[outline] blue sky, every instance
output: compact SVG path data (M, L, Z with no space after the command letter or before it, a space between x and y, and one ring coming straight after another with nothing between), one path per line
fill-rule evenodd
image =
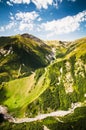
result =
M61 40L73 40L82 37L86 36L86 0L0 0L0 36L7 36L12 35L25 33L29 33L34 35L42 39L47 40L52 40L56 39Z

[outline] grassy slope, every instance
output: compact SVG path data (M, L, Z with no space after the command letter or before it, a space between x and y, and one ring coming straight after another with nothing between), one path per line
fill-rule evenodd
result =
M82 101L80 102L84 102L85 98L84 95L86 92L86 86L85 88L86 83L85 76L86 76L86 72L84 64L86 64L86 50L85 52L86 44L86 39L83 39L76 41L78 45L76 48L76 43L72 43L75 44L70 46L73 46L73 51L69 50L65 56L65 57L58 59L57 58L54 62L44 69L40 69L36 70L35 75L33 74L28 77L14 80L7 83L4 83L3 86L1 84L1 88L0 95L2 95L3 99L2 101L1 99L1 103L6 105L8 106L10 111L15 113L14 114L14 115L19 116L24 116L24 112L26 111L28 112L26 114L30 116L30 115L33 116L39 113L44 113L53 111L59 109L68 109L72 103ZM71 79L73 79L69 82L73 82L73 85L72 86L74 91L72 92L66 93L65 86L63 81L67 82L70 86L72 84L68 82L65 76L69 71L71 73ZM76 76L74 71L77 70L76 62L78 63L78 59L82 59L80 60L84 63L80 69L78 71ZM69 67L70 69L68 70L66 67L66 62L69 62L71 67ZM81 74L80 76L81 68L84 75L84 78ZM62 73L58 70L61 70L61 67L63 71ZM59 83L59 81L58 77L61 79Z
M53 40L49 41L45 41L46 44L54 49L56 54L55 53L56 57L56 58L63 57L65 53L67 50L67 48L65 44L64 43L64 42L59 41L55 40L51 41Z
M86 46L86 38L81 38L83 39L76 40L76 41L71 44L73 45L70 45L69 49L68 49L66 54L67 54L66 58L69 58L73 56L74 55L76 55L77 60L80 56L81 56L86 54L86 48L85 50Z
M45 83L47 82L44 83L44 80L46 76L46 72L43 71L42 74L43 74L40 78L38 82L37 83L34 76L35 74L36 73L32 72L41 67L43 67L47 65L49 61L49 59L46 59L46 56L50 55L51 53L50 47L49 47L40 40L36 38L36 41L33 36L33 38L25 37L18 35L10 37L0 37L0 60L0 94L3 98L0 99L0 102L3 104L8 106L9 110L13 112L14 110L15 109L16 109L15 113L19 112L20 111L19 115L24 115L24 112L28 104L30 103L38 97L48 86L49 82ZM9 51L10 50L10 53L8 53ZM11 47L11 51L10 48L10 46ZM44 85L44 86L41 85L45 84ZM21 109L22 107L22 111ZM31 74L32 73L34 74ZM26 77L27 76L29 77ZM5 83L6 82L8 83Z
M85 40L81 39L77 41L79 45L76 47L74 47L74 50L67 54L66 55L65 57L58 59L55 60L52 64L47 67L48 72L48 76L45 78L51 81L50 82L49 86L43 94L36 100L28 106L28 114L29 116L32 112L33 113L32 115L36 114L40 112L41 113L45 113L53 111L59 109L67 110L70 106L71 108L71 103L80 102L84 102L86 98L85 97L86 89L85 85L86 86L86 50L85 51L86 45L86 38ZM67 63L69 64L67 68ZM76 46L76 44L74 43L75 45L73 46ZM81 41L83 40L83 42ZM61 71L62 69L62 73Z
M49 47L40 40L41 41L35 41L35 39L33 39L21 36L22 35L15 35L17 36L7 37L0 37L0 79L1 77L0 83L4 81L8 81L10 80L19 78L24 77L31 74L31 71L33 71L37 69L38 68L46 66L50 62L49 59L46 58L46 56L51 55L51 52L50 47Z
M2 86L1 84L1 89L0 93L3 98L4 99L1 99L4 105L8 106L9 110L13 112L14 110L15 108L15 110L14 114L15 112L16 116L20 116L22 115L23 117L26 108L28 105L29 104L39 97L39 94L40 96L42 92L43 93L49 85L50 80L49 82L48 78L46 83L47 72L45 71L43 75L40 77L39 78L38 82L36 82L35 75L35 73L34 73L28 77L23 78L14 80L3 84Z
M59 119L64 121L64 123L60 122L59 123L56 117L49 117L41 121L38 121L29 123L15 124L7 122L3 122L0 126L0 129L5 130L3 129L10 130L8 129L17 130L21 130L19 129L24 130L44 130L44 125L47 129L52 130L86 130L86 107L83 107L75 109L75 112L72 114L67 116L66 115L64 119Z
M33 116L39 114L37 113L43 112L41 113L50 112L59 109L66 109L71 106L69 104L81 101L79 102L84 102L86 99L84 95L86 92L86 42L86 38L78 40L70 45L64 57L56 60L44 69L42 68L39 69L34 73L27 77L22 78L7 82L8 83L3 83L1 86L0 94L2 98L0 100L1 103L6 105L9 107L9 111L14 112L13 114L16 116L24 116L25 109L27 111L26 115L31 116ZM58 130L56 129L63 130L85 130L86 128L86 107L83 107L75 109L74 114L68 115L61 119L62 121L63 119L64 123L58 122L57 118L51 117L48 118L38 122L26 123L20 124L18 125L6 122L0 125L0 129L4 129L8 130L10 129L15 130L19 130L19 129L23 130L32 129L36 130L40 130L44 129L44 126L51 130ZM63 80L67 82L68 84L72 84L68 82L67 81L65 75L70 72L71 73L71 77L69 78L73 79L73 85L74 91L71 93L66 93L65 88L65 86ZM4 78L7 74L8 73L4 72L3 72ZM67 69L67 65L68 61L70 66ZM61 78L60 83L58 77L60 77ZM4 59L2 63L6 61ZM2 78L2 72L0 75ZM72 80L69 81L72 82Z

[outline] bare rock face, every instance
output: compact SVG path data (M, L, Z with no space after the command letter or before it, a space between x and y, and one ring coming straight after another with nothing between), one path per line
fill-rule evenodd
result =
M25 38L29 38L35 40L36 42L40 42L43 43L42 40L41 40L38 38L30 34L26 33L25 33L20 36L23 36Z
M1 123L5 120L4 115L7 114L7 108L1 105L0 108L0 123Z
M8 120L10 122L14 122L14 118L8 113L7 108L7 107L0 105L0 123L5 122L3 121Z
M6 107L1 105L0 108L0 113L5 114L7 113L7 108Z

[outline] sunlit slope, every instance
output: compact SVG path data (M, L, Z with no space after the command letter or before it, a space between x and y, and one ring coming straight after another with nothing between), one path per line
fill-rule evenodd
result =
M68 110L71 106L71 104L79 102L83 102L85 105L86 95L86 48L86 38L82 39L80 39L72 43L71 44L68 49L69 50L73 44L74 48L74 49L68 53L67 51L65 54L66 55L61 58L58 58L51 63L46 69L48 70L48 77L47 75L46 79L50 80L50 82L49 86L43 94L42 92L42 95L28 106L28 116L32 114L32 115L36 115L38 113L46 113L54 111L59 109L64 110ZM77 41L77 45L76 47L76 43Z
M12 81L9 81L5 83L2 82L1 86L0 87L0 94L2 98L0 99L0 103L7 106L10 112L16 116L25 116L32 117L37 115L40 113L46 113L58 110L58 109L63 110L68 110L71 106L71 104L79 102L83 102L85 105L86 95L86 47L86 38L85 38L74 41L67 47L64 47L66 51L65 52L63 56L52 61L51 59L51 63L47 66L41 66L42 68L34 70L33 74L29 74L29 76L23 78L21 77L16 79ZM5 58L4 57L1 63L4 64L2 65L6 64ZM3 73L4 76L8 73L4 72L2 73L1 74L1 78ZM70 48L74 47L73 48L73 49Z
M1 97L0 102L4 105L5 105L9 108L10 112L14 113L14 115L19 116L17 115L22 116L24 116L25 111L28 105L29 104L39 97L46 89L48 86L49 88L49 83L50 83L49 79L46 79L47 75L47 71L40 69L42 70L36 70L39 71L39 75L41 71L42 75L37 77L37 74L38 72L32 74L28 77L23 78L14 80L6 83L1 84L0 93Z
M86 37L84 38L82 38L77 40L73 42L72 41L66 53L66 58L69 58L75 55L77 58L78 58L86 54Z
M24 35L19 35L8 37L0 37L0 76L1 80L0 83L4 81L8 81L10 80L19 78L24 77L32 73L32 71L37 70L35 69L43 67L47 65L48 65L52 58L53 58L53 54L50 47L48 46L39 39L31 35L27 34L22 34Z
M67 42L64 42L56 40L53 40L49 41L45 41L46 44L52 48L52 52L55 53L56 58L63 57L66 51L67 51L68 45L66 45L71 43Z

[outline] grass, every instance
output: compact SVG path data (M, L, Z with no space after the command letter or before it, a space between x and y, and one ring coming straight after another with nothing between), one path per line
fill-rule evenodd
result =
M36 41L33 40L35 39L24 38L19 35L18 36L9 38L10 37L7 38L8 42L2 40L5 38L2 38L1 40L3 44L0 43L0 47L6 47L9 43L10 45L10 41L14 40L13 45L15 54L14 52L12 55L10 54L5 57L4 56L0 57L0 80L2 80L1 84L0 85L0 96L3 98L0 98L0 103L8 107L9 112L15 116L18 117L25 117L23 116L33 117L41 113L46 113L58 110L67 110L71 107L71 103L81 102L84 104L82 108L78 108L70 115L64 117L60 119L64 121L64 123L59 122L56 118L57 117L50 118L50 117L43 120L39 122L27 123L25 123L17 125L6 122L5 126L4 123L0 126L1 129L15 129L17 130L21 128L27 130L27 129L42 130L44 126L45 125L48 129L55 130L57 129L62 130L85 130L86 126L86 121L85 123L86 115L86 110L85 103L86 97L84 96L86 93L86 67L85 69L86 61L86 38L77 40L69 45L65 48L64 44L61 43L61 47L60 48L60 44L56 47L57 58L56 60L52 61L49 65L45 67L45 56L50 53L50 48L51 46L55 46L52 42L49 48L48 46L44 45L42 45ZM66 77L69 72L73 81L72 82L73 92L66 93L66 92L65 88L70 86L70 80ZM68 69L66 63L70 63L70 67ZM30 65L29 62L34 64L35 68ZM63 56L59 55L62 51ZM65 87L65 81L68 85ZM21 68L21 71L19 71L19 68ZM34 57L34 62L33 60ZM76 74L74 73L77 72ZM22 74L25 73L24 75ZM14 76L15 78L12 77Z
M1 72L0 76L4 78L6 78L7 74L10 76L7 83L1 84L1 94L5 93L4 94L3 97L4 97L3 101L0 101L5 105L7 105L10 111L13 112L15 108L15 110L14 115L19 116L23 116L27 108L28 110L28 106L32 105L34 108L39 109L39 108L35 106L35 102L38 102L38 106L41 106L41 111L46 113L52 110L63 109L68 109L70 106L72 102L83 101L85 100L85 97L83 96L86 91L85 86L86 85L84 77L80 77L79 75L75 76L75 70L78 68L75 68L75 64L78 60L80 58L83 56L83 60L84 60L86 56L85 57L86 51L85 52L86 45L85 40L80 41L77 41L71 45L69 47L73 47L71 51L68 47L69 50L66 54L65 52L66 50L64 44L61 43L61 48L60 48L60 43L59 43L57 51L58 51L59 47L60 51L64 53L64 55L62 58L58 58L45 68L41 68L40 64L39 67L34 69L34 66L33 69L29 68L31 67L28 61L28 57L32 59L29 61L38 66L38 64L35 64L40 61L43 66L46 59L44 59L47 53L48 55L50 51L50 49L46 44L45 46L29 38L23 38L23 37L19 35L15 37L11 37L11 40L14 39L16 40L13 43L13 49L15 53L7 55L6 57L2 57L0 65L4 70ZM64 82L68 83L68 87L70 86L70 82L67 82L66 75L68 72L66 65L67 62L71 63L70 64L70 73L71 77L74 81L72 86L74 90L72 93L66 93L65 88ZM23 62L24 63L26 68L22 67ZM33 74L32 75L30 70L34 70ZM60 69L64 70L61 74ZM10 44L10 40L8 40L8 44ZM19 71L20 65L21 67L21 71ZM84 67L83 73L85 73L85 69ZM7 43L3 46L6 47ZM14 64L16 60L17 64ZM13 75L15 78L11 77ZM75 98L72 98L72 94L73 96ZM25 75L22 74L25 72ZM40 47L44 46L44 48ZM33 58L34 56L34 60L33 62ZM30 55L27 54L30 53ZM2 48L2 43L1 46Z
M85 50L86 46L86 39L82 39L78 40L74 43L73 48L72 52L71 50L70 53L66 55L65 59L68 59L73 56L74 56L75 54L77 59L82 56L86 54L86 48ZM77 43L77 47L76 45ZM71 49L71 46L70 47Z
M62 58L57 59L46 68L48 71L48 77L50 81L50 83L48 87L36 100L31 103L33 104L29 104L30 111L28 112L32 112L33 115L34 113L34 111L32 110L34 107L37 115L37 112L48 113L48 112L58 110L56 109L66 110L71 107L71 103L79 102L84 102L85 100L84 94L86 93L86 88L85 77L77 75L81 72L81 70L82 69L83 71L84 76L85 74L84 69L84 63L86 56L86 51L82 52L79 57L77 57L78 51L75 53L69 52L72 53L69 57L69 58ZM65 77L65 75L70 72L71 77L73 81L72 88L73 86L73 92L66 93L64 83L64 81L67 82L66 80L70 81ZM82 60L81 60L83 64L82 68L79 70L79 72L76 76L75 74L75 70L77 70L76 65L74 64L78 63L78 59L81 59L82 55L83 56ZM70 64L70 70L67 70L66 65L67 62L71 63ZM62 68L63 72L61 74L59 70ZM61 79L59 84L58 77L62 78ZM83 47L82 46L81 43L78 47L79 48ZM67 85L70 86L71 83L69 81ZM38 105L36 108L36 104ZM86 44L84 43L83 43L84 45ZM40 111L39 109L40 107ZM46 79L47 81L47 78Z
M9 82L5 84L4 84L3 88L3 92L5 89L6 93L4 94L5 98L5 99L3 103L4 105L8 106L8 107L10 111L14 111L14 109L18 109L18 113L21 117L21 114L24 115L24 113L28 105L29 104L39 97L46 89L48 86L50 81L48 80L44 82L45 76L46 76L46 72L45 71L44 75L41 76L38 81L36 85L35 84L35 77L34 79L35 74L36 73L34 73L28 77L20 79L17 79ZM20 112L19 110L18 108L20 108ZM16 116L18 116L17 114Z
M63 121L63 124L62 122L58 122L57 118L55 117L49 117L45 119L41 120L43 121L38 121L29 123L15 124L8 122L4 122L0 124L0 129L5 130L3 129L10 130L8 129L16 130L20 130L18 129L25 130L34 130L32 129L37 130L43 130L45 125L48 129L53 130L59 130L57 129L62 130L85 130L86 128L86 107L81 107L76 109L75 109L74 113L71 114L66 116L64 116L66 117L59 119Z

